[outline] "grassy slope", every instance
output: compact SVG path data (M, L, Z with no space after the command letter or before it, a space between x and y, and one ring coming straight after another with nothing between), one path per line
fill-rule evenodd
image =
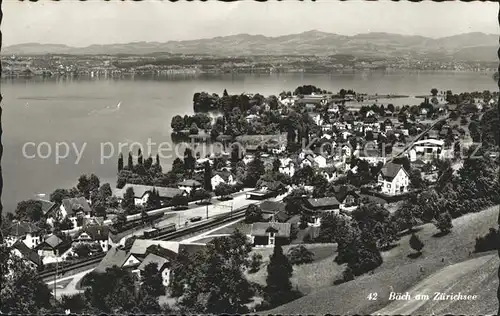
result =
M497 205L481 212L466 215L453 221L454 226L452 234L438 238L432 237L437 231L432 224L423 225L421 230L418 234L425 245L423 251L424 255L417 259L411 259L406 256L412 252L408 242L409 236L404 236L399 242L399 246L383 253L384 263L374 271L373 275L362 275L355 280L341 285L321 288L302 298L268 312L275 314L280 313L307 313L322 314L326 313L341 314L367 314L375 312L388 304L388 297L391 289L396 292L404 292L433 273L449 265L470 259L469 252L473 251L476 237L487 233L490 227L495 227L499 210ZM321 276L325 279L337 279L331 275L338 274L343 269L330 260L325 259L331 263L330 272ZM485 282L481 287L477 283L476 287L485 290L485 297L487 287L491 287L494 295L494 285L488 284L488 276L486 281L479 278L471 279L470 286L474 286L473 282ZM464 304L472 310L473 306L479 307L488 303L482 299L474 303ZM378 292L378 300L367 300L368 293ZM462 312L459 308L455 313ZM422 266L423 272L419 271Z
M336 250L336 244L305 244L303 245L314 253L314 262L307 264L298 266L294 266L294 270L291 283L304 293L309 293L316 288L330 285L334 281L333 276L340 272L341 274L343 268L333 263L334 253ZM269 262L269 256L272 254L273 248L255 248L250 255L254 253L260 253L262 256L262 262L261 269L257 272L253 274L246 274L248 280L265 286L267 273L267 265ZM285 255L293 245L283 246L283 250Z

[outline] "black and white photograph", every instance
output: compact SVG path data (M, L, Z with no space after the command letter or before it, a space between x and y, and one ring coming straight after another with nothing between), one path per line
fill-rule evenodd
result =
M499 105L500 7L497 1L302 1L104 1L0 0L0 163L0 314L29 314L210 315L227 314L282 315L500 315L500 138Z

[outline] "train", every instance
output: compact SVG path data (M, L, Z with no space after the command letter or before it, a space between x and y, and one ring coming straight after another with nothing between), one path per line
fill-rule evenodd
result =
M171 223L166 226L162 228L152 228L144 231L144 238L148 239L156 237L163 234L172 232L176 231L176 225L175 223Z

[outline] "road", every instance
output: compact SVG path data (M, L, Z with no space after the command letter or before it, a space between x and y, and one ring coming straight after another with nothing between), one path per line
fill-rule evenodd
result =
M59 283L66 280L71 279L70 283L69 283L63 288L57 288L56 286L56 297L59 298L63 295L71 295L83 292L83 290L77 290L76 288L76 284L87 274L91 272L95 268L91 268L93 269L86 270L71 276L60 278L57 279L57 283ZM53 293L54 286L54 282L52 281L48 281L50 282L46 282L46 283L52 291Z

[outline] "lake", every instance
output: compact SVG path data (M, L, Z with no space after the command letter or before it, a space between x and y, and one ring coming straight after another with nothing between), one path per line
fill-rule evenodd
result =
M126 144L121 149L126 154L132 142L138 142L147 149L147 141L158 144L165 142L170 143L170 123L173 115L192 114L192 99L195 92L205 91L221 95L225 88L230 94L257 93L265 95L278 94L282 91L293 90L299 85L310 84L335 92L343 88L365 93L416 95L428 94L431 88L456 92L494 90L499 89L489 73L440 72L420 72L402 71L391 73L368 73L321 75L298 74L262 75L231 75L163 80L136 79L132 80L94 79L90 80L60 79L2 80L1 86L3 97L3 133L4 154L2 160L4 183L2 199L5 211L13 211L20 200L34 198L36 194L44 193L48 196L55 188L69 188L75 185L79 175L94 173L100 177L101 183L109 182L114 186L116 178L119 143ZM409 99L379 100L382 104L418 104L423 100ZM68 155L64 145L58 144L59 156L66 157L56 162L57 143L66 143L70 148ZM163 169L169 169L174 157L162 159ZM101 148L108 159L101 161ZM159 145L151 145L153 156ZM75 149L83 153L79 161Z

